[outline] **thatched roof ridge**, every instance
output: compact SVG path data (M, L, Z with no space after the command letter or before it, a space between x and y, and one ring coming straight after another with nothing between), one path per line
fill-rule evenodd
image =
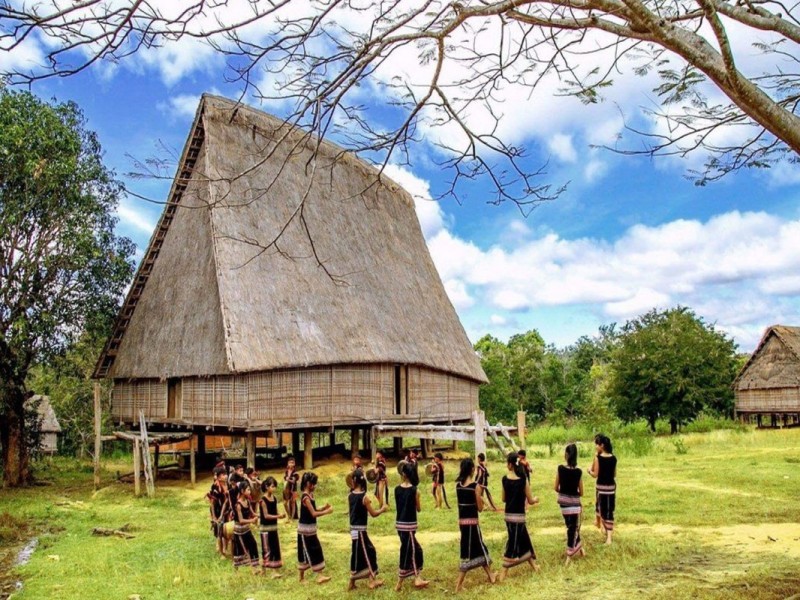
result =
M36 405L38 413L41 419L41 433L61 433L62 429L59 423L54 410L50 402L49 396L33 395L29 402Z
M188 187L170 229L195 232L193 238L207 239L212 252L207 288L222 319L202 336L196 335L199 323L186 313L195 306L185 272L191 270L178 256L180 244L170 243L170 230L154 264L151 283L144 287L139 306L129 319L110 373L114 378L167 377L237 373L332 364L394 363L421 365L485 383L485 374L443 286L425 244L410 194L372 167L329 142L321 142L315 154L316 139L274 117L223 98L205 95L201 101L190 141L202 127L204 139L192 180L199 187L203 208L189 208ZM224 344L225 369L196 357L211 354L222 356L207 343L218 332ZM197 220L193 229L182 225L190 213L206 211L206 225ZM185 299L165 302L170 287L184 291ZM210 304L204 310L215 323ZM168 273L173 286L165 285ZM202 242L196 253L203 256Z
M769 341L773 337L779 340L790 353L800 368L800 327L796 326L774 325L767 328L753 353L740 370L733 384L734 389L739 389L744 376L758 358L762 350Z

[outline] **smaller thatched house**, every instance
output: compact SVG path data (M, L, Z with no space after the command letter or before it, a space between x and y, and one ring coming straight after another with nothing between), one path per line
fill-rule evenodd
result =
M41 420L41 452L48 454L54 454L58 452L58 436L62 430L51 404L48 396L34 395L29 401L36 409Z
M775 425L780 416L784 423L800 422L800 327L776 325L768 328L764 334L758 346L735 380L734 385L736 414L745 417L756 415L760 425L762 415L769 415Z

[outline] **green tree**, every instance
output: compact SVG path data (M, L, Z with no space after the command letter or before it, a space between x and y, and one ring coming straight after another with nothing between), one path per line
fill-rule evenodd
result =
M612 353L613 368L609 384L609 391L618 416L627 421L644 417L654 431L657 419L662 418L670 422L673 433L683 424L693 419L703 408L720 411L731 405L733 395L731 384L735 376L736 362L735 343L684 306L661 312L654 310L625 324L622 330L618 345Z
M519 410L523 410L535 418L541 419L545 417L548 410L546 397L542 385L545 357L545 343L538 331L533 330L510 337L507 345L508 353L508 370L512 396Z
M479 393L479 405L490 422L514 423L518 406L512 395L507 362L508 358L508 350L506 344L488 334L479 339L474 347L480 356L482 366L489 380L488 384L481 386Z
M0 89L0 432L4 486L17 486L30 481L29 451L27 446L24 404L27 376L32 365L62 350L84 331L98 331L116 311L123 288L131 276L133 243L114 234L114 213L122 188L101 161L101 149L95 134L86 129L84 116L74 103L48 104L29 93Z

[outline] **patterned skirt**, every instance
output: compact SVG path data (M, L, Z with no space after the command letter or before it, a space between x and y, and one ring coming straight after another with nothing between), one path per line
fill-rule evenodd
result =
M605 485L597 484L596 489L596 512L600 517L603 528L607 531L613 531L614 527L615 498L616 494L616 485Z
M259 567L258 548L257 543L249 525L243 525L237 524L234 526L233 549L233 563L235 567L248 566L255 567Z
M581 526L582 505L580 496L569 496L562 494L558 494L558 502L567 530L567 545L566 552L568 557L572 557L581 550L580 526Z
M478 519L459 519L460 535L460 571L465 572L478 567L488 566L492 563L487 548L483 540Z
M508 538L503 558L503 567L506 568L516 566L536 557L535 551L527 529L524 514L506 513L506 523Z
M306 526L299 525L297 537L298 569L304 571L310 568L313 572L321 572L325 567L325 563L323 551L318 537L316 531L316 527L311 528Z
M398 575L400 579L418 576L423 567L423 551L419 543L416 538L416 529L401 529L397 529L401 545L400 551Z
M277 525L269 525L271 526L261 527L260 534L262 549L262 566L266 568L279 568L283 566L281 555L280 545Z
M378 567L376 551L374 546L368 536L366 529L351 529L351 536L352 542L350 568L351 572L351 580L356 580L375 576L378 572Z

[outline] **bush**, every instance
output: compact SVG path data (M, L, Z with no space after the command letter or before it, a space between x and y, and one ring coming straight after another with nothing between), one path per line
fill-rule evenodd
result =
M705 414L703 413L695 420L684 426L683 431L687 433L707 433L716 430L723 430L746 431L748 426L738 421L719 416Z
M688 453L688 449L684 442L680 437L673 440L672 441L674 447L678 455L684 455Z

